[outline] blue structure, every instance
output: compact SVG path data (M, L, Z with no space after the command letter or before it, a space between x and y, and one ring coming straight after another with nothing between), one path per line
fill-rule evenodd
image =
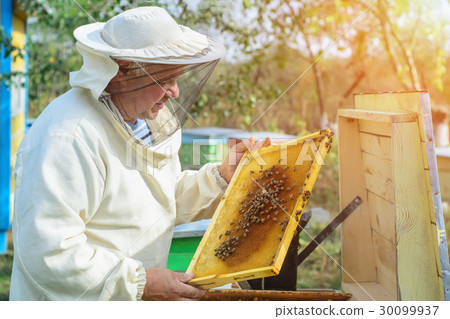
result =
M12 85L9 87L2 81L0 85L0 253L4 253L7 248L7 232L10 227L10 223L12 210L12 194L14 183L12 176L12 172L15 162L15 154L25 131L25 120L26 114L27 92L26 87L21 86L22 76L11 77ZM25 27L26 16L20 9L17 0L1 0L0 9L0 23L6 37L11 38L13 46L24 49L26 44ZM5 48L1 46L1 52L0 61L1 67L0 74L7 74L13 71L20 71L25 72L27 68L27 57L24 59L18 57L14 59L10 56L4 58Z
M9 228L10 224L10 173L11 133L11 94L5 83L2 81L0 89L0 253L4 252L7 247L7 241L6 232ZM1 24L6 36L11 35L12 31L12 1L8 1L1 0ZM4 58L4 49L2 46L1 51L1 74L3 74L11 72L11 57Z

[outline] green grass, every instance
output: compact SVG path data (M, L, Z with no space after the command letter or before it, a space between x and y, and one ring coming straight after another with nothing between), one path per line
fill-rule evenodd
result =
M11 274L12 268L13 256L12 252L8 251L5 255L0 255L0 301L4 301L9 300L9 291Z
M310 255L298 268L297 283L297 288L322 288L339 290L341 287L341 270L340 266L341 262L340 232L339 229L334 232L318 247ZM317 236L322 229L326 227L326 224L321 224L304 230L300 235L300 246L299 251L308 245L312 241L311 237Z

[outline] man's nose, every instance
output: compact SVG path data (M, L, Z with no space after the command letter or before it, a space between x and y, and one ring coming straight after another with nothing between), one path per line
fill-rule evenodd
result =
M168 83L166 89L166 95L168 95L170 97L175 99L178 98L179 94L179 88L176 80L175 80Z

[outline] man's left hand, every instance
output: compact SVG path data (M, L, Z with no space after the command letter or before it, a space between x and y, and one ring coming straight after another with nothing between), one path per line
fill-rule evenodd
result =
M269 146L274 144L269 136L265 139L257 142L256 143L254 135L249 139L243 141L231 148L223 164L218 167L220 173L223 178L229 183L242 157L247 150L251 152L258 150L263 147Z

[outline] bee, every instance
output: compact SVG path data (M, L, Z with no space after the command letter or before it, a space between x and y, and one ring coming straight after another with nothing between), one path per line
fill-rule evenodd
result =
M295 199L294 198L292 194L289 195L291 200Z
M230 230L227 230L225 233L225 235L229 235L231 233Z
M293 171L296 172L296 167L294 165Z
M260 169L262 170L263 169L263 165L260 165Z
M279 241L280 240L281 242L282 237L280 233L278 236Z
M219 235L219 241L222 237L222 234Z

